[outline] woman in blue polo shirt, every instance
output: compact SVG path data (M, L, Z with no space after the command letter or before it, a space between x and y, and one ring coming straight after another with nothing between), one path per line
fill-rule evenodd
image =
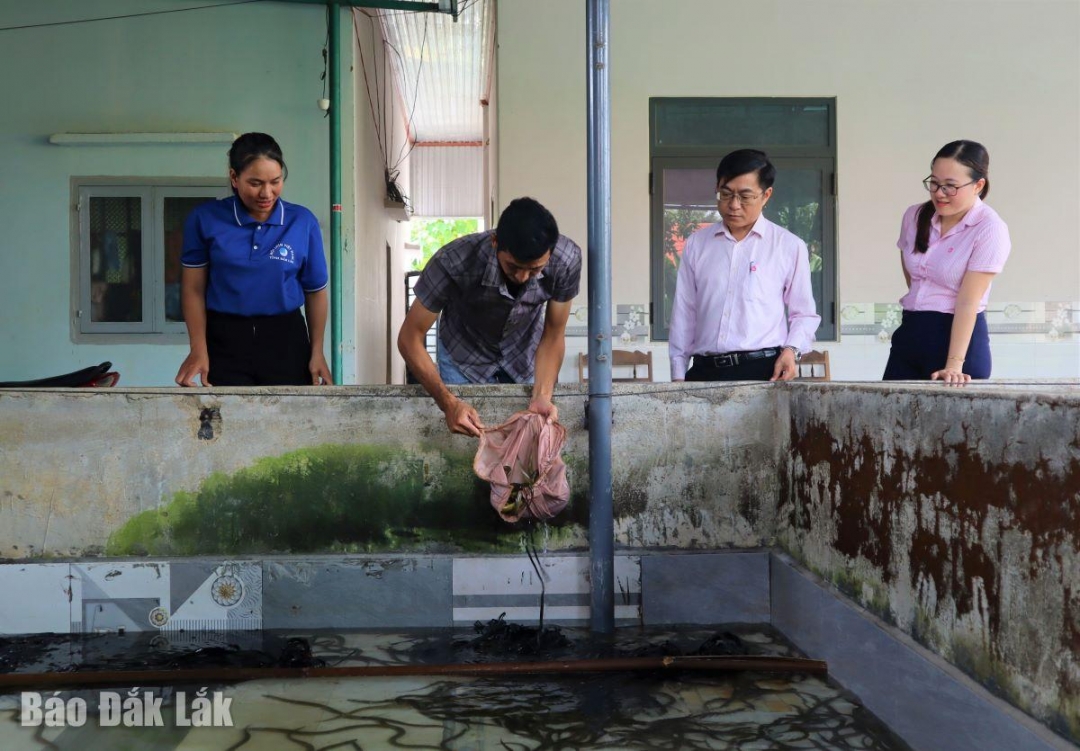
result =
M235 140L229 152L229 173L234 196L197 206L186 220L183 237L181 295L183 312L189 335L190 351L175 379L180 386L195 386L197 376L205 386L293 385L332 384L332 378L322 350L328 305L326 287L328 278L320 228L314 215L306 208L279 199L287 173L280 147L270 135L248 132ZM305 307L306 321L299 309Z

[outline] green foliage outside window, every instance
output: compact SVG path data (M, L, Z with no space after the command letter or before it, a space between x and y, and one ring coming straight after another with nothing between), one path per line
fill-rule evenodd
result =
M790 205L786 204L780 206L773 220L807 242L809 253L810 273L818 273L822 271L823 262L821 254L820 206L816 201L800 205L794 204ZM819 292L815 287L815 296Z
M686 239L697 230L721 219L716 209L692 208L679 208L665 207L663 215L664 221L664 265L664 294L665 320L669 320L675 292L678 270Z
M453 240L465 235L477 232L479 228L479 218L442 218L420 219L414 218L410 221L411 231L410 242L421 247L421 258L413 263L413 270L421 271L436 251Z

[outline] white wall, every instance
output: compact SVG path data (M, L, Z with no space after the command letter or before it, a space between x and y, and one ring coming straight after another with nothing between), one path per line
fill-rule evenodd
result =
M111 359L126 385L170 385L188 349L184 338L173 344L76 344L72 337L70 209L72 176L207 177L225 181L228 145L55 146L48 143L49 134L68 132L266 131L277 137L291 171L283 196L313 210L329 241L328 168L328 128L315 104L321 90L321 50L325 36L325 11L322 7L291 3L260 3L79 24L4 31L0 46L0 219L4 227L4 250L0 255L0 381L50 376ZM87 0L78 3L42 0L32 3L3 2L0 27L177 9L177 0Z
M353 34L353 67L355 150L353 175L355 187L355 232L345 257L352 270L344 277L352 280L351 289L355 302L355 339L347 344L345 356L353 366L355 377L346 383L378 384L404 381L404 366L396 352L396 333L404 317L403 244L408 236L408 224L393 221L383 202L386 195L384 149L392 163L407 151L402 105L393 82L393 71L384 52L382 29L377 20L357 10L355 17L360 34ZM408 194L409 163L407 157L399 166L398 186ZM385 145L380 145L371 111L385 114L378 124ZM364 66L360 62L357 35L363 47ZM375 23L374 50L372 46L371 22ZM377 92L384 92L380 111ZM386 247L389 243L392 255L387 256ZM367 90L364 79L364 67L367 71ZM368 88L373 98L369 103Z
M612 235L614 304L643 304L649 301L648 99L654 96L833 96L837 98L839 190L839 307L855 321L861 306L896 302L904 290L894 243L904 208L926 197L919 185L936 150L951 139L970 138L986 144L992 157L990 202L1009 223L1015 249L1009 264L994 286L991 303L1001 321L1041 324L1054 317L1058 303L1070 303L1073 328L1080 322L1080 109L1080 2L1065 0L764 0L730 4L715 0L614 0L611 4ZM552 209L563 232L584 246L586 237L585 5L574 0L499 0L499 203L530 194ZM1080 376L1080 347L1075 333L1055 340L1043 334L992 334L996 377ZM889 347L874 336L843 336L843 344L830 343L836 379L879 379ZM1009 301L1023 310L1009 319L1000 310ZM569 360L585 341L571 342ZM655 355L666 360L662 344Z

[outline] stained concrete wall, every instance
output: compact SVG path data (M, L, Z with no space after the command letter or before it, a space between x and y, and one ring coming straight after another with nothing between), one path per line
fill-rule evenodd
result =
M1080 395L1076 390L1010 391L988 388L963 389L863 386L800 388L784 393L790 404L790 458L784 477L777 532L781 546L847 594L1014 703L1074 740L1080 737Z
M497 518L470 467L477 441L448 433L436 405L414 388L197 390L0 391L0 556L12 558L101 555L214 555L411 550L518 550L519 536ZM740 547L767 544L778 496L779 418L768 386L658 388L644 394L630 387L616 387L613 438L613 479L618 542L629 546ZM572 507L544 541L549 548L585 546L588 435L584 429L584 395L576 388L561 391L556 399L569 434L565 455L572 486ZM487 423L496 424L527 404L527 391L516 387L463 387Z

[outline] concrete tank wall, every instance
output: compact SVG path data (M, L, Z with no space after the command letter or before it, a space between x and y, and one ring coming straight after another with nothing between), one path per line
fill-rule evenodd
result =
M1080 396L1075 389L1015 389L832 385L790 390L790 457L783 479L777 533L780 544L798 559L879 616L896 625L986 685L1070 737L1080 738Z
M410 551L518 551L521 536L498 518L487 499L488 490L471 472L476 440L449 434L435 404L415 388L362 387L323 389L108 390L0 391L0 556L14 559L108 555L244 555ZM734 388L657 386L645 393L631 386L616 387L613 438L613 479L618 542L625 545L717 548L768 544L778 493L777 463L785 442L769 387L749 385ZM584 429L584 393L569 387L556 396L569 437L564 454L572 486L572 504L544 539L550 549L585 545L588 434ZM496 424L527 405L527 390L515 387L463 387L487 424Z

